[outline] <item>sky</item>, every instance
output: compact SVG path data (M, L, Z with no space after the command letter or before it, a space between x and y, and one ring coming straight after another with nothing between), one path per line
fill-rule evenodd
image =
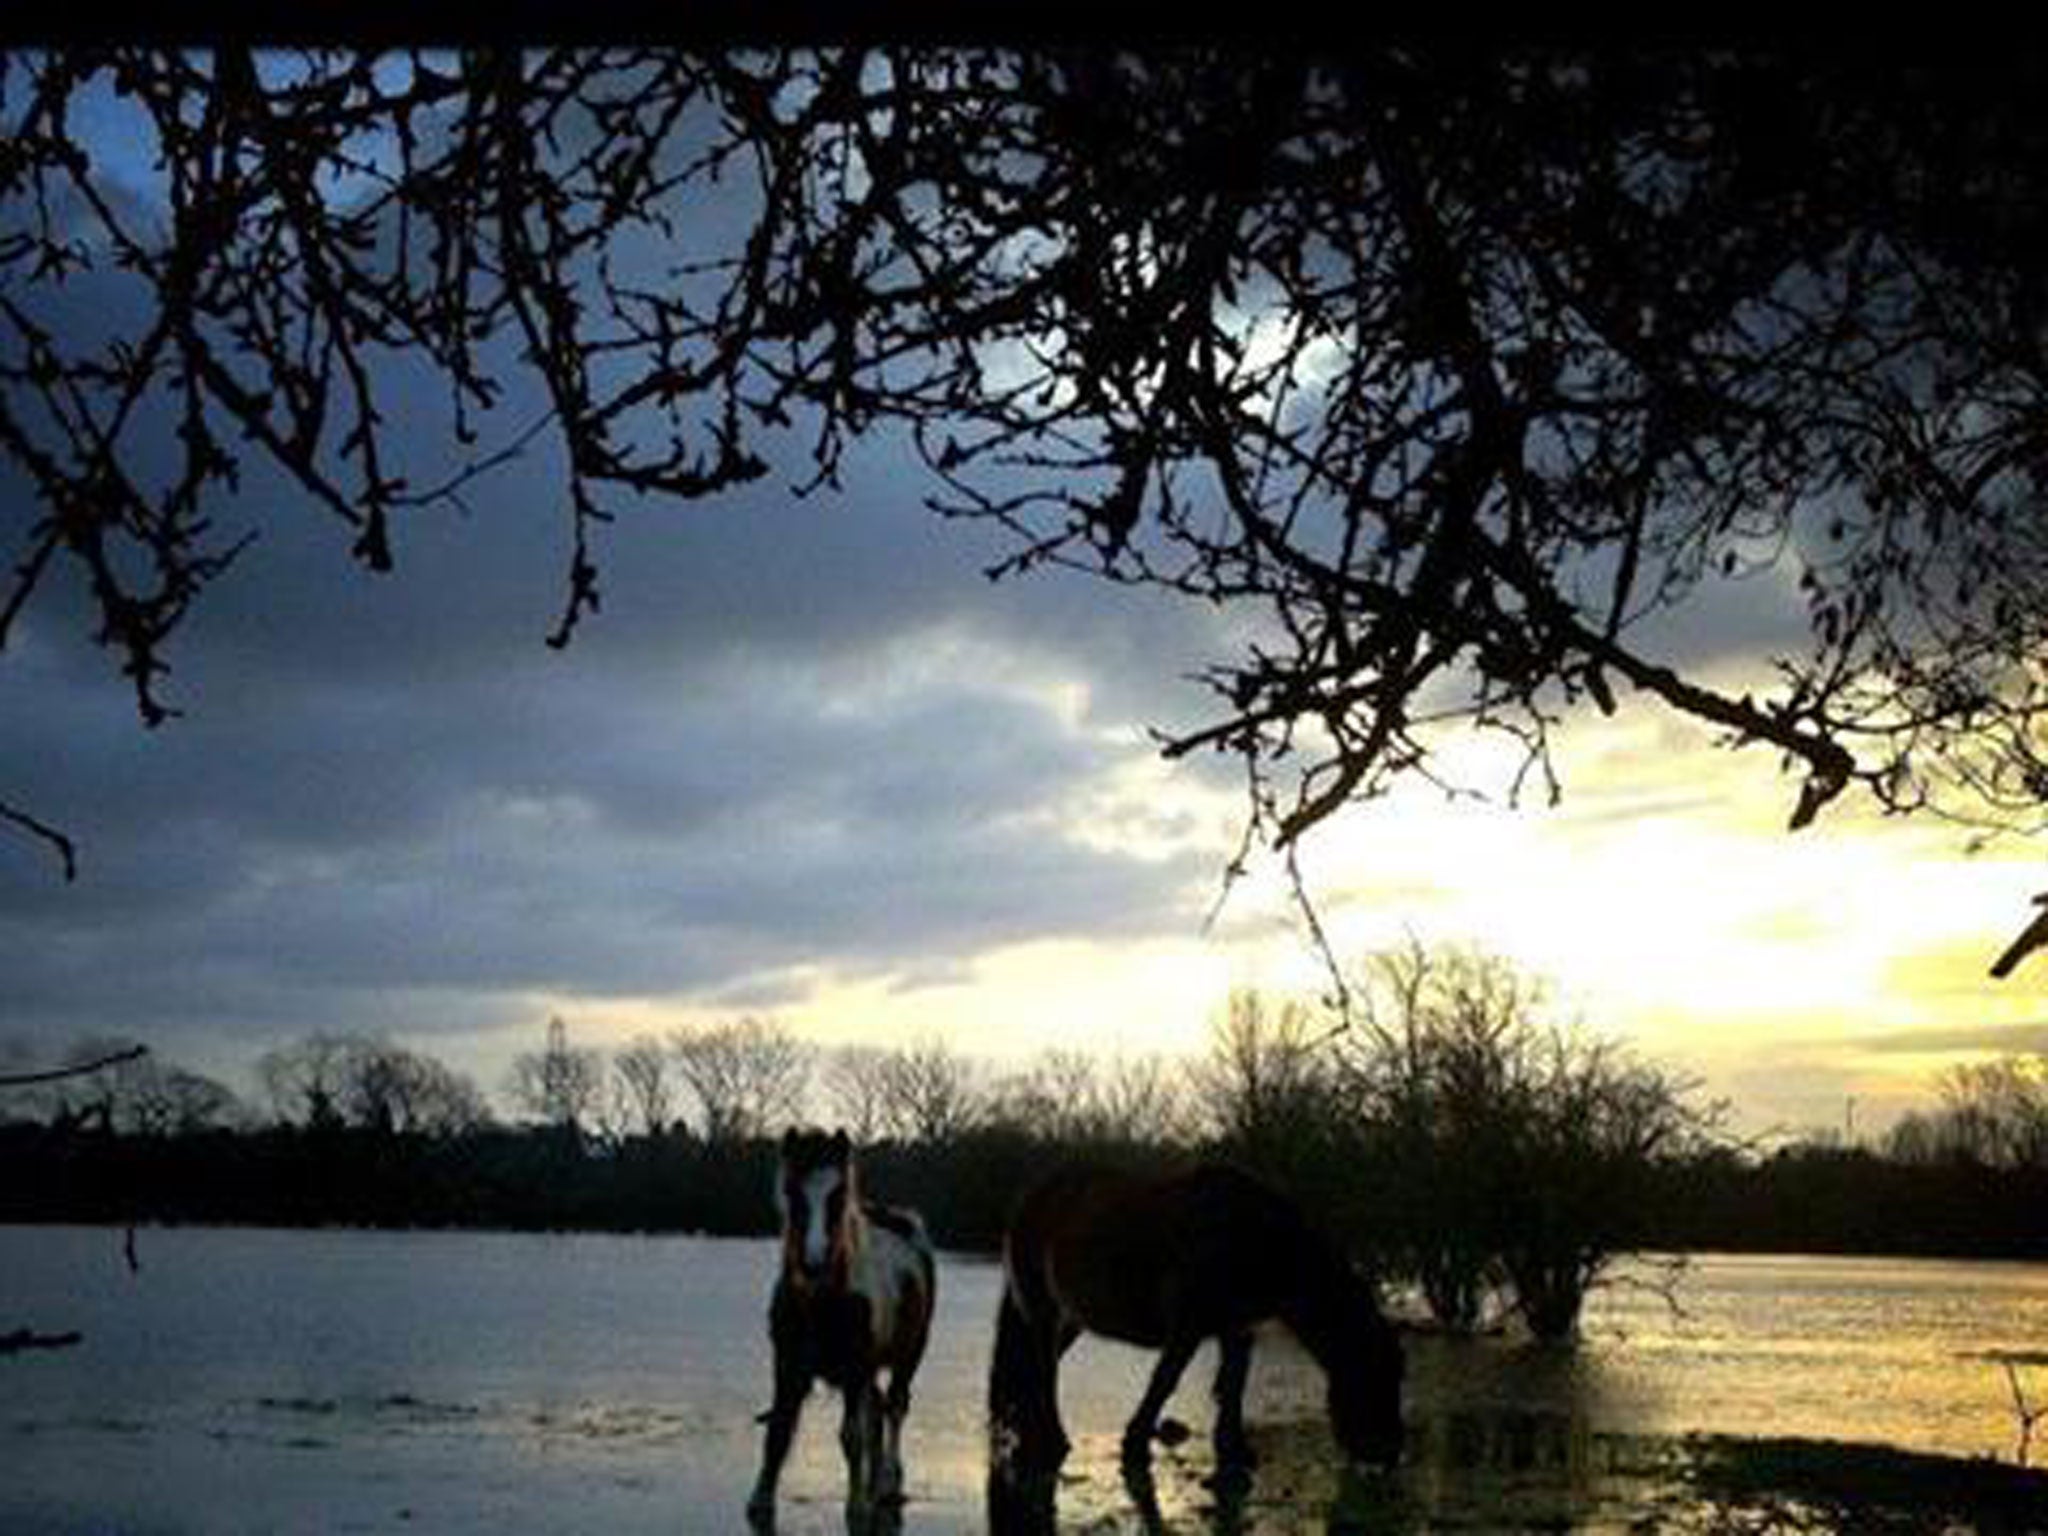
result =
M774 480L710 503L645 507L603 535L604 607L564 653L544 646L561 595L564 529L542 464L521 464L465 515L442 508L401 531L397 572L375 578L349 562L346 531L300 505L251 499L262 537L194 613L172 650L175 721L148 732L73 604L47 604L0 666L0 756L9 797L78 840L81 875L68 886L39 845L0 841L0 1038L37 1057L87 1035L135 1036L171 1059L240 1081L259 1051L317 1030L384 1033L437 1054L492 1089L557 1014L584 1045L757 1014L822 1043L942 1040L969 1054L1014 1061L1046 1046L1196 1054L1232 987L1313 992L1325 982L1271 857L1218 903L1245 809L1234 764L1162 760L1147 730L1203 719L1208 695L1189 675L1228 640L1207 612L1062 572L989 583L993 536L924 511L912 468L880 446L854 461L843 494L798 500ZM1876 1126L1925 1098L1932 1073L1975 1052L2047 1046L2040 965L2001 985L1983 974L2045 881L2024 844L1972 858L1954 829L1833 812L1805 833L1785 832L1793 788L1767 756L1718 751L1694 728L1634 703L1564 733L1560 806L1453 803L1421 789L1347 811L1310 837L1302 865L1340 958L1415 938L1479 944L1549 978L1558 1013L1700 1078L1755 1127ZM1731 673L1754 663L1743 632L1772 630L1766 599L1698 620L1672 643Z
M937 518L903 448L882 438L854 454L841 493L795 497L805 465L707 502L633 504L599 539L604 604L565 652L548 649L569 553L559 478L541 447L476 487L467 508L423 508L395 529L397 571L372 577L349 560L350 533L259 473L220 514L261 534L170 647L173 722L145 731L112 657L95 650L77 592L48 593L0 656L0 797L64 829L80 846L75 883L31 840L0 837L0 1051L39 1061L86 1037L123 1036L243 1086L258 1053L316 1031L379 1032L435 1054L494 1091L555 1015L587 1046L757 1014L823 1044L931 1039L1001 1062L1048 1047L1199 1054L1231 988L1315 992L1326 982L1271 858L1223 893L1246 807L1230 761L1163 761L1151 733L1210 718L1195 670L1230 653L1230 617L1056 570L990 584L981 572L1007 549L991 530ZM1560 806L1449 803L1421 786L1343 813L1310 836L1301 864L1337 953L1347 961L1408 939L1478 944L1548 978L1557 1013L1700 1079L1752 1129L1875 1129L1927 1097L1943 1066L2009 1049L2048 1049L2048 957L1998 984L1984 974L2045 885L2038 847L2015 842L1972 857L1959 830L1836 807L1798 835L1783 830L1797 789L1766 753L1717 750L1701 729L1632 701L1615 718L1578 720L1559 737ZM1670 624L1663 654L1734 686L1760 673L1797 613L1790 590L1752 580ZM36 513L17 480L0 475L5 549ZM1456 748L1481 783L1506 776L1477 746Z

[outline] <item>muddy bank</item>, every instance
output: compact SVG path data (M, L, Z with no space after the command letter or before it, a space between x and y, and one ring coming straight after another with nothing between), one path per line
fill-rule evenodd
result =
M1078 1447L1054 1485L1014 1491L991 1482L990 1536L1119 1536L1123 1533L1249 1536L1318 1536L1324 1533L1547 1532L1616 1536L1669 1532L1684 1536L1824 1536L2048 1533L2048 1471L1839 1442L1696 1435L1677 1438L1571 1431L1535 1417L1519 1422L1497 1418L1441 1421L1421 1426L1413 1456L1396 1473L1338 1473L1330 1466L1328 1440L1310 1426L1277 1425L1253 1432L1261 1464L1249 1480L1219 1485L1202 1439L1157 1452L1149 1478L1123 1473L1111 1442L1091 1440Z

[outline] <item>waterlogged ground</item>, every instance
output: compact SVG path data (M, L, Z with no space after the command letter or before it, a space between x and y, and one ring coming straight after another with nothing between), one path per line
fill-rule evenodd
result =
M763 1312L773 1245L696 1239L436 1234L143 1231L133 1275L105 1230L0 1228L0 1330L81 1331L78 1347L0 1356L0 1533L353 1531L679 1533L740 1531L768 1372ZM2048 1475L2017 1471L2018 1421L2003 1363L2010 1358L2034 1405L2048 1397L2048 1267L1800 1259L1703 1259L1680 1288L1682 1316L1637 1288L1602 1296L1578 1349L1412 1339L1409 1454L1396 1474L1339 1474L1319 1414L1320 1378L1282 1336L1261 1343L1248 1400L1260 1470L1247 1486L1213 1487L1206 1439L1208 1359L1199 1355L1172 1410L1195 1434L1156 1455L1149 1480L1128 1477L1117 1464L1117 1431L1150 1366L1143 1354L1087 1340L1070 1355L1061 1402L1077 1446L1056 1483L1018 1490L989 1480L980 1401L998 1276L989 1263L949 1257L942 1268L940 1316L906 1435L910 1502L890 1531L936 1536L973 1532L1234 1532L1255 1536L1334 1531L2048 1531ZM847 1533L833 1402L815 1397L785 1479L779 1531ZM2030 1454L2048 1461L2048 1424Z
M2032 1532L2048 1529L2048 1477L2038 1472L1845 1443L1693 1436L1672 1438L1600 1433L1569 1434L1541 1421L1461 1422L1437 1426L1443 1437L1396 1474L1335 1473L1323 1438L1303 1425L1269 1425L1255 1437L1262 1465L1247 1482L1218 1488L1201 1456L1164 1453L1144 1478L1115 1468L1113 1446L1064 1470L1047 1511L1020 1494L1005 1509L991 1500L991 1533L1216 1532L1252 1536L1321 1536L1327 1532L1387 1533L1532 1531L1598 1533L1895 1533Z

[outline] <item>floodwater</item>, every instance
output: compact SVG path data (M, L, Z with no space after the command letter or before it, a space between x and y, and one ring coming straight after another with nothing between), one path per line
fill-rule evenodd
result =
M764 1306L777 1255L773 1243L681 1237L142 1229L131 1274L116 1230L0 1227L0 1331L82 1332L77 1347L0 1356L0 1533L215 1532L693 1533L741 1530L769 1377ZM1705 1256L1678 1282L1676 1311L1650 1290L1626 1285L1597 1294L1577 1348L1411 1338L1408 1455L1400 1472L1356 1507L1401 1510L1400 1529L1449 1529L1477 1474L1579 1473L1599 1436L1705 1433L1875 1442L1958 1457L2015 1458L2018 1420L2003 1360L2013 1358L2032 1403L2048 1402L2048 1265ZM1086 1339L1069 1355L1060 1396L1075 1447L1057 1492L1060 1531L1350 1529L1329 1513L1339 1488L1319 1415L1321 1377L1278 1333L1257 1350L1247 1406L1263 1464L1250 1504L1224 1511L1206 1489L1209 1356L1199 1355L1170 1410L1197 1434L1159 1459L1155 1489L1127 1487L1116 1473L1116 1437L1150 1366L1141 1352ZM944 1257L939 1315L905 1435L906 1533L976 1533L989 1528L982 1392L1000 1272L986 1259ZM815 1395L785 1475L780 1531L844 1533L836 1403ZM1589 1529L1568 1499L1551 1528Z

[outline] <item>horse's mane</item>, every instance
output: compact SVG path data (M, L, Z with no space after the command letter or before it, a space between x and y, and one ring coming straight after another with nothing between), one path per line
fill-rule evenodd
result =
M863 1199L858 1206L861 1214L868 1223L891 1233L915 1246L929 1247L930 1239L926 1225L919 1213L908 1209Z
M1348 1251L1300 1202L1261 1176L1232 1162L1208 1162L1164 1177L1184 1180L1208 1191L1206 1196L1238 1210L1246 1232L1292 1280L1292 1293L1282 1305L1281 1320L1326 1368L1361 1340L1392 1333L1380 1309L1376 1286L1354 1267Z

